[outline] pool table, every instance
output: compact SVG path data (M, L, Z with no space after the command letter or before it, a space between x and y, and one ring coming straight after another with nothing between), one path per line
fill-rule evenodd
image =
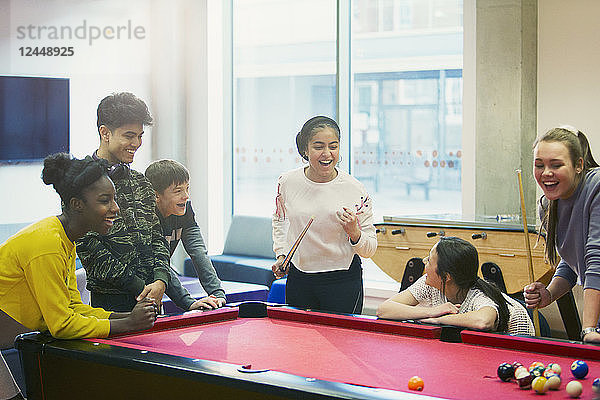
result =
M460 343L443 341L445 327L375 319L371 317L329 314L283 307L267 307L265 317L241 317L238 306L205 312L195 312L160 318L151 330L105 339L71 340L55 340L39 333L20 335L15 345L20 352L27 383L28 399L186 399L309 399L377 399L460 398L464 399L527 398L536 395L530 390L520 390L515 382L502 382L495 376L499 363L518 361L527 366L534 361L561 364L563 380L560 390L546 393L546 399L566 398L565 385L572 378L569 368L575 358L588 362L590 373L582 382L584 389L582 398L592 398L591 381L600 374L600 347L575 342L547 340L462 330L458 335ZM407 383L414 374L420 376L425 384L422 392L408 390Z

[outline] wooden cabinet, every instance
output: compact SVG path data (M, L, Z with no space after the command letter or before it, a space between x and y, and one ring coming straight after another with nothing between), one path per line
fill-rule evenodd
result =
M473 244L478 249L480 266L488 261L497 264L501 269L508 294L520 292L529 282L529 277L526 244L522 226L506 224L456 221L449 221L388 217L384 217L384 223L374 224L378 230L378 248L372 259L386 273L399 282L402 280L406 264L413 257L427 257L432 246L438 241L440 236L453 236L461 238ZM537 234L534 228L530 228L529 235L531 246L535 280L548 284L555 270L544 260L545 239Z

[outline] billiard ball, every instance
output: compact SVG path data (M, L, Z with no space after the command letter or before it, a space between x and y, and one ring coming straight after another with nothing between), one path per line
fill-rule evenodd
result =
M521 374L525 373L529 374L529 371L523 366L519 366L515 368L514 374L514 378L517 379L518 377L518 375L523 375Z
M547 382L550 390L558 390L560 386L561 382L560 376L556 374L555 374L548 377L547 378Z
M503 363L501 364L500 364L497 370L497 374L500 379L505 382L509 381L514 375L514 369L512 364L508 363Z
M545 393L549 389L546 378L542 376L540 376L533 379L532 384L531 384L534 391L539 394Z
M424 384L423 380L419 377L418 376L414 376L409 379L408 386L409 389L412 390L422 391L424 388Z
M514 369L515 369L520 366L522 366L522 363L516 361L512 363Z
M555 363L549 363L547 367L547 369L552 369L557 375L561 375L562 370L559 364Z
M535 368L540 366L545 368L543 363L539 362L540 361L535 361L530 364L529 369L530 372Z
M579 397L581 394L583 390L582 385L579 381L574 380L569 382L566 386L566 390L569 395L574 398Z
M600 378L595 378L592 384L592 388L595 393L600 393Z
M535 377L539 377L544 375L545 369L543 366L537 366L530 370L530 373Z
M518 384L520 389L529 389L531 388L531 384L534 378L529 372L525 371L521 372L520 372L516 379L517 379Z
M548 367L544 370L543 376L547 378L553 375L557 375L555 371L552 369Z
M573 376L578 379L582 379L583 378L587 375L588 371L588 366L585 362L580 360L577 360L572 363L571 367L571 371Z

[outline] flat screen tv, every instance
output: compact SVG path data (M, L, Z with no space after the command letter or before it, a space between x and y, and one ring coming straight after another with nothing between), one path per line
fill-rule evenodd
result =
M69 79L53 78L6 76L0 76L0 163L42 161L47 155L58 152L69 152Z

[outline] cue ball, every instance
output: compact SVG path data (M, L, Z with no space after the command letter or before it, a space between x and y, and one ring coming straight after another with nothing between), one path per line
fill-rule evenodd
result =
M571 371L573 376L578 379L582 379L583 378L587 375L588 371L588 365L583 361L579 360L575 360L572 364L571 367Z
M412 390L422 391L424 388L424 384L423 380L419 377L418 376L414 376L409 379L408 386L409 389Z
M501 364L500 364L497 370L497 374L500 379L504 382L508 382L514 375L514 369L512 364L508 363L503 363Z
M534 391L539 394L542 394L548 391L549 387L547 383L547 379L543 376L539 376L534 379L531 384Z
M558 390L560 386L561 382L560 376L556 374L555 374L548 377L547 378L548 385L550 390Z
M600 378L595 378L592 384L592 388L595 393L600 393Z
M574 380L569 382L566 386L566 390L569 395L574 398L576 398L580 396L583 390L582 385L579 381Z

